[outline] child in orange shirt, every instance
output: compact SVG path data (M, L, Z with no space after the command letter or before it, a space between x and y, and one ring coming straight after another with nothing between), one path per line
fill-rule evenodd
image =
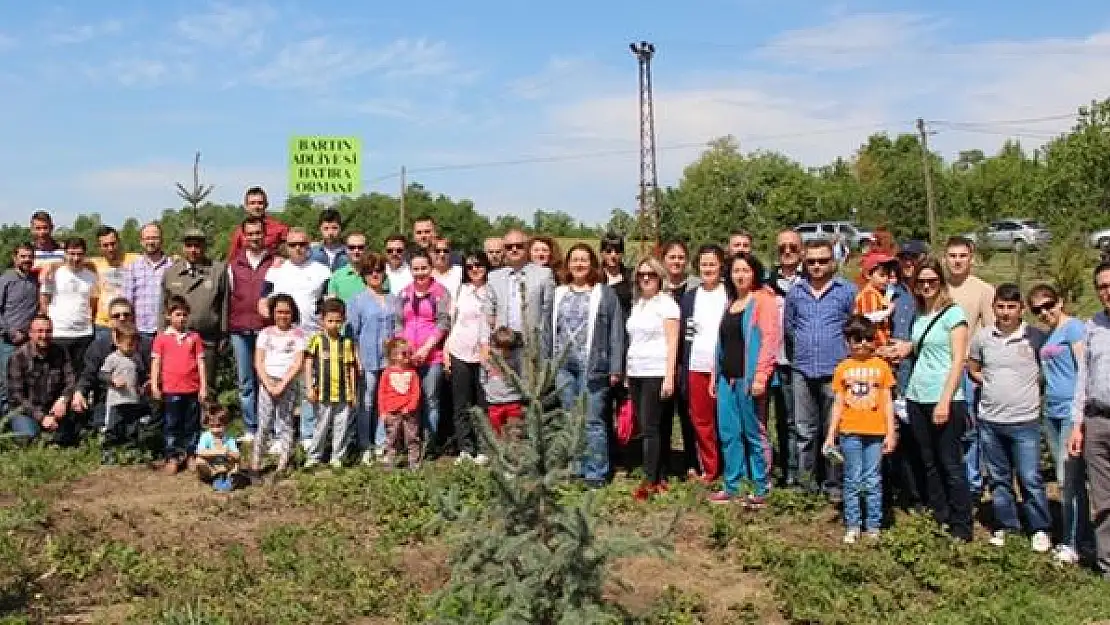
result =
M887 292L891 277L894 273L897 261L892 257L879 251L865 255L861 261L861 277L864 282L855 299L854 313L865 317L876 324L875 347L881 347L887 344L891 335L891 317L895 308Z
M894 451L896 439L892 392L895 382L890 366L884 359L875 356L876 334L875 324L862 315L852 315L846 324L844 331L852 353L836 367L831 383L835 397L824 449L826 454L834 454L838 435L840 439L839 452L844 461L843 495L844 517L847 529L844 539L845 544L854 544L860 535L862 526L869 538L878 538L882 516L882 495L881 472L882 456ZM861 496L865 499L866 520L861 513Z
M420 377L411 364L412 347L404 338L394 338L386 342L385 346L389 364L382 372L378 387L378 409L385 426L387 439L385 461L387 470L396 466L396 455L403 447L407 448L408 464L411 469L419 467L421 459L421 446L419 410L421 396Z

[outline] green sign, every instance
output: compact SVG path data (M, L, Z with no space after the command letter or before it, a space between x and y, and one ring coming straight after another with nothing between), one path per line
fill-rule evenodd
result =
M361 142L357 137L304 136L291 138L290 146L289 194L294 195L359 195L361 186Z

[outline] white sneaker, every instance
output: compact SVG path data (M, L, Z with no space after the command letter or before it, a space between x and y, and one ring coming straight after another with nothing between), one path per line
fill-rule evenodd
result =
M480 466L484 466L488 464L489 458L485 454L479 453L474 458L475 463Z
M378 447L374 449L374 453L379 460L384 460L387 454L387 449L383 445L382 447Z
M362 453L361 462L362 464L368 466L375 464L375 454L373 450L367 450Z
M301 442L302 449L306 452L308 452L311 446L311 440L309 439L302 439Z
M990 539L988 540L989 544L997 547L1001 547L1005 546L1006 531L1002 530L995 530L992 534Z
M473 462L474 460L470 453L466 451L462 451L456 459L455 461L455 465L460 465Z
M314 467L320 464L320 461L313 458L309 458L305 460L304 468L307 469Z
M330 461L330 466L334 469L339 469L343 468L343 460L336 458Z
M1033 550L1038 553L1048 553L1052 548L1052 541L1045 531L1038 531L1033 536L1031 540L1031 546Z
M881 539L881 531L877 529L872 529L866 531L864 535L866 539L873 541L877 541Z
M843 538L843 543L849 545L855 544L859 538L861 533L859 528L849 528L846 532Z
M255 435L249 432L243 432L237 439L238 444L251 444L255 441Z
M1071 547L1068 545L1062 544L1057 546L1054 552L1053 557L1057 564L1072 565L1076 565L1079 561L1079 554Z

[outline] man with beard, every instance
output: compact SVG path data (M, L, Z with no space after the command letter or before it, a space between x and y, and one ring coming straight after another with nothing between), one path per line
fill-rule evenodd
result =
M14 352L27 341L31 321L39 311L39 281L33 269L35 251L31 243L22 243L15 248L12 257L12 267L0 277L0 414L6 414L8 407L8 396L6 384L6 374L8 361Z

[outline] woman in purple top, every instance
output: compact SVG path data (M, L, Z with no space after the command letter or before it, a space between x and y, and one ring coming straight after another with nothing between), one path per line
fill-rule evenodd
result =
M415 349L411 360L421 377L423 427L429 434L425 438L426 451L434 450L439 421L439 387L443 371L443 342L450 328L451 314L451 301L446 289L433 278L430 258L425 250L417 250L412 253L410 264L413 282L402 290L397 299L397 336L405 338Z

